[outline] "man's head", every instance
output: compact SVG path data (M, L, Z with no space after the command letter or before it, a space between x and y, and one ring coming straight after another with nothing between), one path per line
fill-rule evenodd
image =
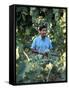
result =
M39 29L39 33L43 39L46 35L47 29L47 27L45 26L41 26Z

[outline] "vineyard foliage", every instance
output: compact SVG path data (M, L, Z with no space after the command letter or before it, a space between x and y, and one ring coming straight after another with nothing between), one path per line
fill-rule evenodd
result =
M19 6L21 7L16 7L16 79L17 83L31 83L42 82L65 81L66 79L66 9L58 8L52 8L46 7L48 8L32 7L25 7ZM32 42L37 35L38 37L38 30L39 26L47 24L47 36L50 37L50 38L52 42L53 48L48 54L48 58L46 57L43 58L42 55L38 54L36 54L32 53L30 48L32 43Z

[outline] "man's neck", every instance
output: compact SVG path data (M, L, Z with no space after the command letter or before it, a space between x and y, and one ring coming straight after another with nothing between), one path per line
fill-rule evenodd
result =
M41 36L41 38L43 41L46 37L47 36Z

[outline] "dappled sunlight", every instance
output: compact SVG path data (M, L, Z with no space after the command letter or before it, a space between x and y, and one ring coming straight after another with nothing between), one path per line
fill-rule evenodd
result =
M49 8L44 8L28 7L30 8L24 7L17 7L16 10L16 79L17 83L26 83L47 82L64 81L66 80L66 73L65 75L66 69L66 11L65 9ZM46 36L50 38L53 48L52 50L45 49L47 50L48 57L40 54L32 53L31 49L31 45L33 41L39 34L38 30L40 26L45 25L47 24L47 29Z
M19 57L19 48L17 46L16 51L16 61Z

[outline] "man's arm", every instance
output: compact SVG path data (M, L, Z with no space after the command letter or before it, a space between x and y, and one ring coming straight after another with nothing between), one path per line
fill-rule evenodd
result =
M34 49L32 49L32 52L37 54L46 55L48 54L46 53L41 53Z
M33 41L32 45L31 46L32 53L35 53L39 54L39 53L36 49L36 37Z
M50 40L49 45L49 46L50 51L53 47L52 46L52 42Z
M37 53L38 55L38 51L34 49L32 49L33 54L34 53Z

